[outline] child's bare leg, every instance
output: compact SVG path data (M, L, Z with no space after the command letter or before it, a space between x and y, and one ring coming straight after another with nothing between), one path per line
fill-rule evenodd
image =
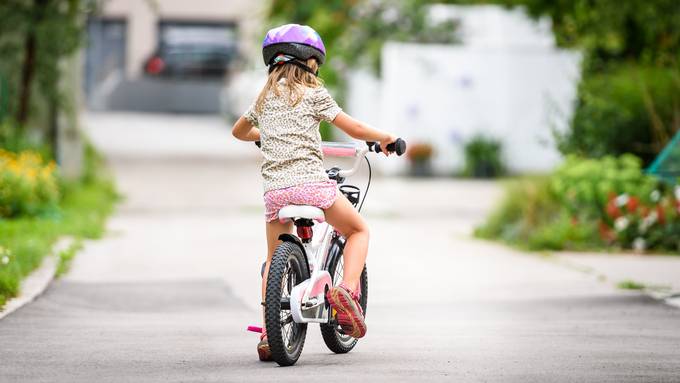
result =
M336 200L332 206L325 210L326 221L333 226L346 237L346 241L343 258L344 261L343 280L347 286L355 290L358 288L360 278L367 256L369 236L368 227L364 220L347 199L341 194Z
M277 218L276 220L266 223L266 232L268 248L267 256L262 281L262 301L264 302L266 294L266 283L269 269L273 256L275 250L281 242L278 238L281 234L292 232L292 222L281 223ZM264 307L263 309L263 318L264 316Z

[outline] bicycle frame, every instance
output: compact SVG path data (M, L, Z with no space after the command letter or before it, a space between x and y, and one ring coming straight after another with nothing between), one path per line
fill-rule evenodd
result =
M326 304L325 295L328 289L332 287L333 283L331 275L327 272L329 251L334 240L340 239L340 235L330 224L317 222L314 226L323 225L323 234L319 237L318 241L314 241L314 236L309 243L303 243L305 253L311 274L310 278L293 287L290 297L290 307L293 320L297 323L329 323L329 308ZM351 176L358 171L361 161L370 150L369 147L359 148L353 144L323 142L322 147L324 155L338 157L356 157L352 168L340 170L338 174L343 178ZM338 182L338 188L342 184Z

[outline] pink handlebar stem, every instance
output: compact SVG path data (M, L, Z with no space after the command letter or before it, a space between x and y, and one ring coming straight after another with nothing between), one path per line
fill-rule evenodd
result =
M255 332L258 333L262 333L262 327L254 326L253 326L252 325L247 327L247 331Z

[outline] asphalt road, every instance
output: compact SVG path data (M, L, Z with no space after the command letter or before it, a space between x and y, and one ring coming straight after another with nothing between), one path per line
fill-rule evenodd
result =
M126 198L109 224L109 233L102 241L88 242L67 276L55 282L41 298L0 321L0 382L189 382L300 381L304 379L339 381L584 382L680 382L680 311L638 294L620 291L591 275L564 267L550 258L526 254L468 237L471 227L482 219L499 195L498 186L488 183L442 180L377 179L365 204L372 237L368 263L370 284L367 335L349 355L332 355L324 346L316 325L310 325L305 349L296 367L282 368L256 360L257 335L245 332L246 325L259 323L259 267L264 253L262 213L257 161L250 148L234 143L219 120L170 116L90 115L86 120L92 138L107 155Z

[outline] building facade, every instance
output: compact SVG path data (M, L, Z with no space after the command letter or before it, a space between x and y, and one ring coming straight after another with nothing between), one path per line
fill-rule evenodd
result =
M144 62L156 49L159 39L160 24L169 22L184 23L222 24L233 28L239 50L244 56L251 57L253 53L258 52L257 40L261 33L262 22L264 18L264 2L255 0L151 0L147 1L137 0L109 0L102 3L102 9L97 21L117 23L123 27L121 39L125 41L124 62L125 77L132 78L140 76Z

